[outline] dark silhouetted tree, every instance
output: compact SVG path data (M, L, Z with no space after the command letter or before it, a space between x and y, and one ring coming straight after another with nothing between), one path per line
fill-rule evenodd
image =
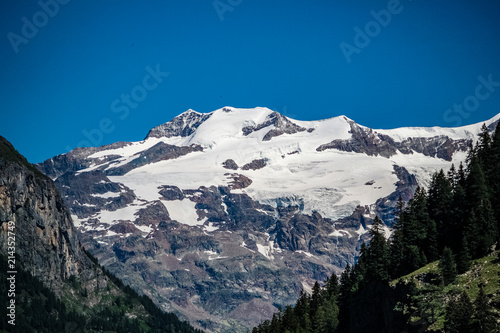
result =
M458 295L454 295L446 307L445 324L444 323L445 332L450 333L471 333L471 320L473 312L473 307L471 302L469 298L465 292L463 292Z
M489 302L489 300L484 291L483 285L480 285L479 293L474 303L474 314L472 322L473 322L472 330L473 332L482 333L498 332L498 325L496 321L496 317L492 307Z
M442 256L439 262L439 268L442 276L443 282L446 285L453 282L456 278L457 274L457 269L455 261L454 256L450 248L446 247L443 251Z

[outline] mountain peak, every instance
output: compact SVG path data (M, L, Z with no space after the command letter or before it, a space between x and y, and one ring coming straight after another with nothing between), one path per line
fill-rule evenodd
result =
M145 139L152 138L159 138L164 137L168 138L176 136L185 137L190 135L205 121L212 115L211 113L205 114L190 109L177 116L170 121L164 124L158 126L151 129Z
M211 118L214 120L210 122L210 131L212 132L216 129L224 129L225 132L231 128L236 131L230 131L237 133L243 131L244 134L246 129L251 131L245 134L246 135L252 132L251 127L260 129L267 126L272 125L281 126L282 123L291 123L287 118L277 112L264 107L246 108L236 108L227 106L208 113L202 113L189 109L171 120L150 130L146 138L156 138L187 137L191 135L204 123Z

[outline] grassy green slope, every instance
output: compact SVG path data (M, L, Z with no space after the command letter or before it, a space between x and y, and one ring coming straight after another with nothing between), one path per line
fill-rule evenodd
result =
M437 261L429 264L409 274L391 282L393 286L399 283L409 284L410 283L414 284L416 288L416 296L413 297L411 304L399 307L398 311L402 311L406 314L410 314L412 323L419 326L427 326L427 332L440 331L444 329L445 313L446 307L451 295L464 291L474 303L479 293L480 285L483 285L484 290L495 310L497 316L497 320L500 320L500 310L498 306L500 303L500 263L499 259L500 251L496 251L487 256L473 261L470 270L463 274L457 276L455 282L445 286L441 283L440 274Z

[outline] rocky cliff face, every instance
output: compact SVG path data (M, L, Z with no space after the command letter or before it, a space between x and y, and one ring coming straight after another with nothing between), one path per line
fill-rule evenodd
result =
M315 280L323 280L333 272L340 272L347 263L353 263L375 216L379 215L390 226L394 204L399 196L409 200L418 185L426 185L432 173L462 160L468 143L476 139L480 126L476 125L457 129L415 129L375 130L364 127L345 117L313 122L295 121L265 108L249 109L224 108L208 114L201 114L191 110L151 130L144 141L81 149L48 160L37 166L46 174L53 178L72 214L85 246L109 269L128 284L150 296L166 310L182 313L194 323L211 331L242 332L270 316L277 308L295 301L301 289L309 291Z
M70 213L52 182L49 178L30 166L14 149L4 138L0 137L0 221L1 225L0 242L1 253L7 253L7 241L8 221L15 222L16 253L19 257L19 263L28 270L47 284L57 288L63 280L68 278L72 275L77 275L89 268L91 263L83 252L77 236L77 232L72 225Z

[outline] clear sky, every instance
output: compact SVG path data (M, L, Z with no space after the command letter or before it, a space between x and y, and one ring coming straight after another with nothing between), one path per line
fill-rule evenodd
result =
M345 115L363 125L375 128L391 128L405 126L453 126L470 124L489 119L500 111L500 2L496 0L428 0L376 0L151 0L145 1L47 0L35 1L1 0L0 8L0 135L5 136L31 163L39 162L80 145L100 145L120 141L142 141L150 128L166 122L190 108L200 112L209 112L224 106L245 107L265 106L296 119L313 120Z

